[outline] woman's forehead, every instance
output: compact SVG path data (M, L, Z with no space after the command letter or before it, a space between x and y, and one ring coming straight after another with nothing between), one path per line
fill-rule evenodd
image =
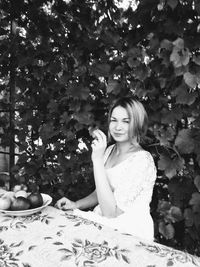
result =
M129 118L129 115L126 109L120 106L118 106L114 108L111 114L111 117L128 118Z

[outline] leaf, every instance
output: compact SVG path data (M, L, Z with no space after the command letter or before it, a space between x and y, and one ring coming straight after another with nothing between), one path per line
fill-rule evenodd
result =
M178 68L182 66L186 66L189 62L190 58L190 53L189 49L184 47L184 40L180 38L178 38L173 42L174 46L172 52L170 56L170 60L173 64L175 68Z
M176 97L176 103L179 104L185 104L189 105L193 104L198 96L197 92L196 91L188 92L188 87L186 85L182 85L182 84L178 87L173 91L172 90L172 95L175 95Z
M31 245L33 246L28 247L28 251L29 251L35 248L37 246L35 245Z
M109 79L107 87L107 92L110 93L114 91L116 93L120 91L120 83L116 80Z
M111 69L110 65L106 64L94 64L91 68L91 72L98 77L108 77L110 75L110 71Z
M123 260L127 263L130 264L130 259L125 255L123 254L121 255Z
M82 244L78 243L73 243L71 244L75 247L82 247Z
M115 256L117 260L120 260L122 255L118 252L120 251L115 251Z
M192 195L192 197L190 201L189 202L190 205L195 206L200 206L200 193L196 192L195 191Z
M18 247L22 245L23 243L23 241L22 241L18 243L14 243L10 244L10 247Z
M200 65L200 55L193 55L193 59L192 57L193 62L194 62L198 65Z
M83 241L81 239L75 238L77 239L74 239L76 243L78 243L82 245L83 245Z
M52 237L44 237L45 240L50 239L52 239Z
M161 113L161 122L165 124L177 123L176 122L178 121L176 120L181 120L182 118L182 113L181 109L177 108L175 108L171 110L163 109Z
M63 245L63 243L61 242L55 242L52 244L57 245Z
M171 51L173 46L172 42L166 39L162 40L162 41L160 45L161 48L165 48L166 50L170 50Z
M200 190L200 175L197 175L194 180L194 183L198 190L199 192Z
M157 137L159 139L160 143L160 145L167 146L169 145L169 141L172 141L174 137L175 133L175 130L171 127L167 127L167 129L163 128L160 129L159 134Z
M16 253L16 255L17 257L23 254L24 251L22 250Z
M163 200L159 200L158 207L159 208L157 208L160 213L165 213L169 211L171 207L171 203L167 201Z
M140 65L140 61L136 58L132 56L129 56L127 60L127 63L130 68L134 68L139 66Z
M58 249L58 251L66 253L69 253L69 255L73 254L72 251L68 250L70 249L63 248L62 249Z
M167 0L167 5L169 5L172 9L173 11L175 9L178 4L178 0Z
M55 100L51 99L48 105L47 106L48 109L50 113L56 113L58 110L58 104L59 103L55 102Z
M173 226L171 223L165 224L165 222L160 222L159 225L159 232L167 239L172 239L174 237L175 231L174 227Z
M69 87L69 91L73 97L78 99L87 100L88 97L90 93L90 89L88 87L75 84L74 84Z
M95 262L96 261L88 260L84 260L83 263L83 267L95 267L95 264L94 266Z
M87 125L91 125L92 119L92 114L90 112L86 111L87 112L83 111L78 113L77 112L74 116L74 120L75 118L79 123L80 124Z
M61 261L70 260L72 257L72 255L64 255L61 259Z
M190 72L186 72L185 74L184 72L184 77L183 75L185 83L191 88L194 88L192 89L196 88L197 84L197 79L196 75L191 74Z
M185 220L185 224L187 227L191 227L193 225L194 221L193 212L191 208L187 208L184 210L184 214L183 215Z
M159 160L158 163L158 167L160 170L164 170L165 174L168 178L171 178L176 175L178 171L182 170L184 166L184 159L177 157L173 159L170 158L164 155L161 155Z
M182 212L180 208L175 206L172 206L170 209L170 214L173 219L174 222L178 222L182 220L183 220L183 216Z
M193 152L194 148L194 141L192 136L191 131L190 129L183 129L179 131L177 136L175 140L175 145L182 154L188 154Z
M60 117L60 123L63 123L67 125L68 124L70 120L70 116L69 116L68 112L64 112Z
M42 125L39 132L40 132L41 137L43 141L44 142L48 142L46 141L59 133L59 130L55 130L52 122L51 121L47 123Z
M181 50L182 49L184 49L184 40L180 38L177 38L173 43L173 45L177 48Z
M199 208L198 212L194 212L194 224L198 230L200 226L200 210Z

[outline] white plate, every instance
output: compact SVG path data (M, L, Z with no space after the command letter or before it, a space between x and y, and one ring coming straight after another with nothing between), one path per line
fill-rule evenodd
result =
M0 214L1 213L12 216L26 216L31 215L35 213L40 211L49 205L52 201L52 197L46 194L41 193L43 194L41 194L43 198L43 205L40 207L32 209L22 210L16 211L4 210L0 210Z

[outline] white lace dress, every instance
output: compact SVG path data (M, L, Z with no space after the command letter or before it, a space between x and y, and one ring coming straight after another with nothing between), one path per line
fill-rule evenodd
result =
M92 211L87 212L76 209L73 214L75 214L94 221L116 229L123 233L126 233L146 239L153 240L154 234L154 227L152 218L150 214L150 206L149 206L152 196L153 188L156 177L156 168L152 157L150 153L144 150L140 150L132 154L126 159L113 167L106 170L107 177L115 197L117 205L124 213L114 218L109 218L102 216L101 210L99 205ZM113 147L111 145L106 151L104 161L106 161Z

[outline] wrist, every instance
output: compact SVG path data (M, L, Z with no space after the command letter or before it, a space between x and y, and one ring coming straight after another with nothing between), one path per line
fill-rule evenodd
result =
M80 203L78 199L76 202L75 200L75 209L80 209Z
M98 165L103 165L101 164L105 165L104 164L103 158L95 158L93 159L92 160L93 166Z

